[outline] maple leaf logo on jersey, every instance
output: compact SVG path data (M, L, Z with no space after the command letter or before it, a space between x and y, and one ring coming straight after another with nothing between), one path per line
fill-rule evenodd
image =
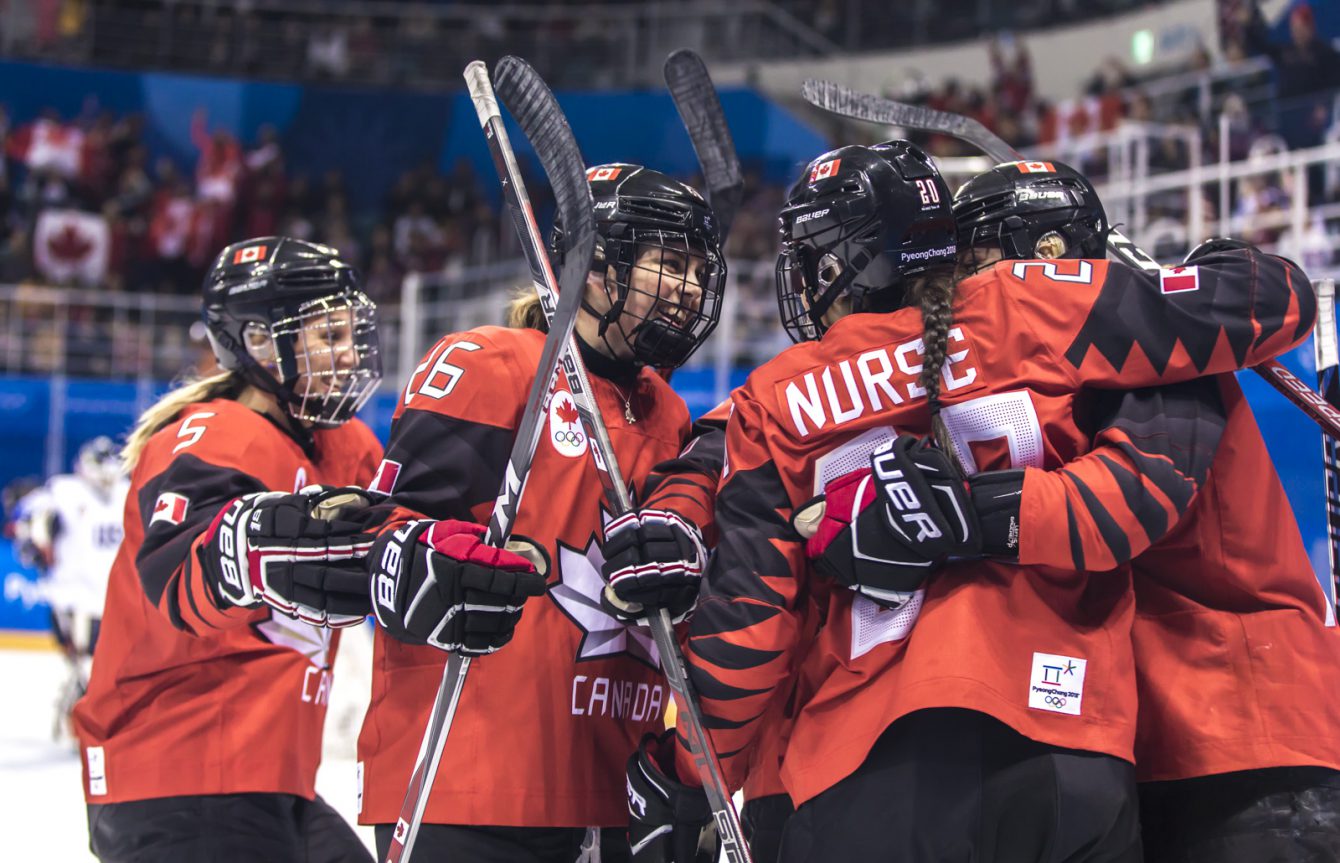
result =
M255 630L266 640L275 645L291 649L303 655L312 666L327 670L330 666L328 657L332 630L324 627L317 627L289 617L272 610L270 619L254 625Z
M588 447L588 439L578 423L580 415L571 394L565 390L559 390L553 393L550 401L548 431L552 444L558 453L569 458L576 458L586 454Z
M649 630L624 624L607 614L601 606L600 597L605 585L600 573L604 558L593 534L583 551L558 542L560 582L550 589L550 596L567 617L584 632L576 660L601 659L626 654L659 670L659 656Z

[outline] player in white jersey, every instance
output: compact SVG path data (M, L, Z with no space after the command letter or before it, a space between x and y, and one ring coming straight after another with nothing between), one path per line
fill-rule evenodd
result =
M121 470L117 448L109 437L99 436L81 446L73 474L55 475L23 500L23 532L44 569L44 592L51 609L54 633L70 665L70 679L63 689L52 733L58 740L67 736L69 710L85 690L111 567L123 535L123 512L129 485Z

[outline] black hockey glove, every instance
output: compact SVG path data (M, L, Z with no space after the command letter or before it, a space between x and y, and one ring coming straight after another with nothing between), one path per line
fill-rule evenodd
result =
M975 556L981 553L981 528L970 501L968 487L952 459L926 441L905 434L873 450L870 469L854 471L830 482L823 496L800 507L793 516L793 527L807 542L807 552L819 572L889 608L900 608L949 556Z
M669 729L660 735L648 734L644 736L636 752L630 757L627 768L627 789L629 812L629 839L634 863L715 863L719 855L719 841L713 816L704 791L678 782L674 771L675 729Z
M602 606L615 618L626 623L636 621L661 608L668 610L674 623L687 619L696 604L700 586L708 560L708 553L698 529L674 512L658 510L638 510L626 514L610 522L605 529L603 576L609 585L602 594Z
M235 499L222 508L206 532L198 558L221 606L255 607L263 603L293 617L318 626L342 627L360 624L369 612L366 565L362 558L372 546L373 537L356 515L370 504L369 497L362 489L310 486L296 493L258 492Z
M979 473L967 479L971 503L981 529L981 553L989 557L1017 562L1019 556L1020 512L1025 471L1021 469L1007 469Z
M383 534L370 552L374 614L387 632L403 642L425 644L471 657L494 652L511 640L526 598L544 594L547 563L538 546L515 537L504 550L483 543L484 526L469 522L419 520Z

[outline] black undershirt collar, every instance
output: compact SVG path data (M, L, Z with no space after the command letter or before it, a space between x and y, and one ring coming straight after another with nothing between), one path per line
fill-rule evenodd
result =
M592 374L607 380L621 387L630 388L636 383L641 367L633 361L620 360L607 356L589 345L578 336L577 341L582 359L588 371Z

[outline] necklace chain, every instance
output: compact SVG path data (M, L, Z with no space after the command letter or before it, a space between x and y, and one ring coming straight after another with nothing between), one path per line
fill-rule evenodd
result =
M630 425L637 423L637 418L632 411L631 406L631 401L636 388L636 384L632 387L626 396L618 385L615 385L616 392L624 402L624 418L626 423Z

